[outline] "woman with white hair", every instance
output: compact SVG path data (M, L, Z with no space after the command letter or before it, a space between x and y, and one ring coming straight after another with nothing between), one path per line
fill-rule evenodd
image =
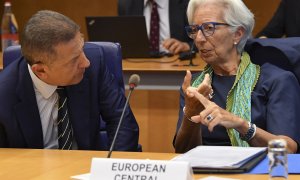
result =
M181 97L181 105L176 135L174 139L174 145L176 152L185 152L199 145L214 145L251 146L267 146L268 141L272 139L279 138L286 139L289 153L293 153L297 152L300 141L300 135L299 131L300 123L300 113L299 109L300 105L300 89L298 81L292 72L286 71L270 64L265 64L261 66L253 64L248 53L243 50L247 40L251 35L254 24L254 16L241 0L190 0L187 12L188 18L190 25L186 27L187 32L194 42L198 49L200 56L207 64L202 72L192 76L188 70L182 86Z

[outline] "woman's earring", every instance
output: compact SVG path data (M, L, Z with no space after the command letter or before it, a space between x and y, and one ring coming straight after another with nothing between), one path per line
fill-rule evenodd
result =
M237 42L234 42L234 45L237 45Z

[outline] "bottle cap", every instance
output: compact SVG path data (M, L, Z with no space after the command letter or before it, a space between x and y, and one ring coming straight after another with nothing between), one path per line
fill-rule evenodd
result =
M7 1L6 1L4 5L5 6L11 6L11 2Z
M281 148L285 149L287 148L287 144L286 140L282 139L272 139L274 140L270 140L268 143L268 147L271 148Z

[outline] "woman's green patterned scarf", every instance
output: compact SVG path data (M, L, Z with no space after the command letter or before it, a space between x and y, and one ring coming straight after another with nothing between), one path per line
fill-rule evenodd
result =
M240 117L241 118L251 122L251 94L256 84L260 74L260 66L251 63L250 57L247 52L243 52L241 59L241 62L238 69L235 81L232 87L227 96L226 110ZM247 142L240 139L238 131L232 128L226 130L233 146L239 146L248 147L249 145ZM206 73L212 77L213 68L207 64L203 71L198 78L196 78L192 85L193 87L197 87L203 80Z

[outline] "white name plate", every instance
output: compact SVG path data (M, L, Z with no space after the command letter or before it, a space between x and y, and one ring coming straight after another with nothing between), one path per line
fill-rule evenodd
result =
M97 180L101 179L106 180L192 180L192 170L188 162L180 161L174 161L152 160L146 160L126 159L104 158L92 158L91 173L90 180Z

